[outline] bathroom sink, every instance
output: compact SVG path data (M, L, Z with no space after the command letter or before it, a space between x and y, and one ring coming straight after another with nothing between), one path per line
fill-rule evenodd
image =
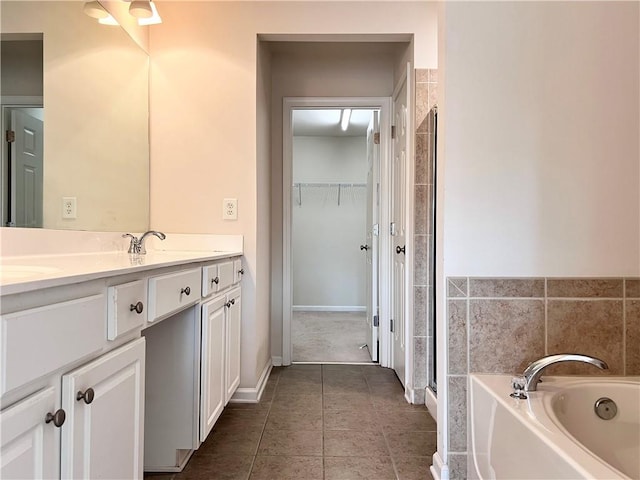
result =
M22 279L36 276L52 274L60 271L60 269L54 267L30 265L0 265L0 278L5 280L18 279Z

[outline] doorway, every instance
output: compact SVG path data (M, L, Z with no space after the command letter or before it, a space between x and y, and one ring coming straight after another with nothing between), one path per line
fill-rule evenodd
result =
M388 309L387 290L389 269L381 258L382 244L389 241L388 236L380 234L381 218L389 215L387 203L381 192L385 191L388 140L379 125L388 125L390 98L310 98L300 99L286 98L283 118L285 231L283 255L289 260L289 268L285 270L285 292L283 328L285 362L289 352L289 363L384 363L387 338L379 329L380 311ZM344 131L340 126L341 121L346 123Z
M322 109L300 108L293 109L292 168L292 274L293 278L292 333L292 359L293 363L316 362L366 363L378 360L377 329L372 330L377 310L378 287L377 282L377 235L372 234L377 223L379 157L377 139L379 110L362 108L347 107Z

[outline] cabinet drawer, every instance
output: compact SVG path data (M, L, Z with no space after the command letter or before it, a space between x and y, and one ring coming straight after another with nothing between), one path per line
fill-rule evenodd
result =
M147 314L147 308L146 301L147 297L146 284L146 280L137 280L137 281L115 286L109 287L107 296L108 314L108 332L107 336L108 340L115 340L121 335L135 328L143 325L146 320Z
M220 280L218 270L218 264L214 264L203 267L203 273L202 292L202 296L205 297L217 292L219 289Z
M238 259L234 260L234 279L233 283L235 284L239 283L242 279L243 274L244 276L244 271L242 261L241 259Z
M0 386L0 395L102 349L106 341L106 317L105 298L103 294L83 298L14 313L2 316L1 343L2 356L1 361L2 366Z
M156 277L152 277L149 281L149 308L148 321L152 322L157 319L177 311L196 302L200 299L201 268L195 268L188 270Z
M223 290L233 284L234 280L234 270L233 261L226 261L218 264L218 273L220 281L218 288L219 291Z

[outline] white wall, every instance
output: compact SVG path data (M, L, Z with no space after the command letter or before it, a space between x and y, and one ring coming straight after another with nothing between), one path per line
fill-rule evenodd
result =
M639 275L640 253L639 69L638 3L580 2L455 3L447 4L445 107L440 120L446 125L444 221L445 273L449 275L530 276L604 276Z
M293 190L292 220L293 306L346 307L364 307L366 303L366 257L358 247L366 241L366 188L345 188L341 190L340 201L338 205L338 187L303 187ZM367 174L366 137L329 137L297 136L293 139L293 183L365 183Z
M270 204L270 194L265 182L267 176L277 176L264 165L266 142L262 135L264 131L264 100L258 101L258 74L259 50L258 35L294 35L309 38L324 34L338 36L354 34L414 34L416 65L427 68L436 66L436 23L435 4L426 2L180 2L162 1L159 5L163 23L150 29L151 78L151 225L155 228L178 232L244 234L246 271L243 283L243 326L241 387L255 387L260 374L270 358L269 263L264 248L268 250L270 238L265 226L264 208ZM230 222L221 220L221 204L224 197L238 197L238 221Z

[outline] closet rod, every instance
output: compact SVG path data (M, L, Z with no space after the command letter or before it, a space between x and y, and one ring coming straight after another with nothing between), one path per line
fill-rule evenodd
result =
M293 188L306 187L365 187L368 185L365 183L293 183Z

